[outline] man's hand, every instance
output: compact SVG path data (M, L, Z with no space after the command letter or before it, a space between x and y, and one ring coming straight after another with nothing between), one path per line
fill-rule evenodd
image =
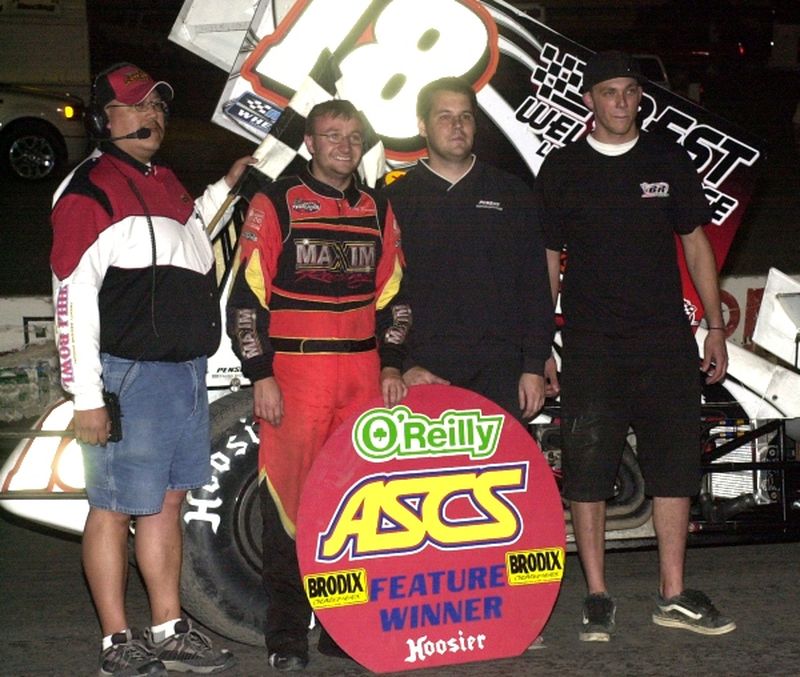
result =
M557 397L560 392L560 386L555 358L552 355L545 363L544 367L545 389L545 396L551 398Z
M727 372L728 360L726 344L726 336L724 331L713 330L708 332L704 342L704 355L701 367L701 371L707 374L706 383L711 384L719 382L724 379Z
M518 387L519 399L519 403L523 419L527 420L533 417L543 406L545 394L545 378L541 375L530 373L523 373L520 378Z
M78 410L74 411L73 425L75 435L75 439L79 442L95 445L106 445L110 433L111 423L106 408L103 406L98 408L86 410Z
M381 390L385 406L388 408L400 403L407 393L407 386L404 381L400 370L392 367L386 367L381 370L380 377Z
M236 184L244 172L246 168L250 165L256 164L257 161L255 157L251 156L245 156L236 160L233 164L224 178L226 183L229 188L233 188Z
M284 407L282 393L280 387L274 377L268 377L254 382L253 386L254 412L255 416L265 421L274 426L279 426L284 414Z
M449 385L450 382L437 376L423 367L415 366L406 371L403 375L403 379L406 385L410 387L410 386L426 384L440 384Z

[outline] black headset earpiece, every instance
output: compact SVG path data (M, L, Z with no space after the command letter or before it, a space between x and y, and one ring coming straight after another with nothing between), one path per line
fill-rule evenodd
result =
M84 118L85 126L90 137L96 140L102 140L110 138L110 130L108 127L108 119L104 110L93 103L88 107Z
M103 107L97 104L97 88L98 82L102 77L126 64L125 62L118 62L108 67L96 75L92 83L91 96L91 100L84 117L85 126L90 137L95 140L102 140L110 138L111 134L108 124L108 117Z

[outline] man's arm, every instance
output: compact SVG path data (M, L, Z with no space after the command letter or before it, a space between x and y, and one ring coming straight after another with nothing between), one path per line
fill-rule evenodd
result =
M704 343L704 352L701 370L707 374L706 383L717 383L725 377L728 363L725 326L722 315L716 263L713 251L702 227L697 227L690 233L680 235L688 270L702 303L709 330Z
M279 425L284 413L282 393L273 375L272 364L274 353L268 337L270 316L268 307L272 281L282 246L281 230L277 216L270 200L262 194L255 194L242 229L240 263L226 307L227 329L234 352L241 362L243 375L253 382L254 414L272 425Z
M402 365L407 352L406 342L412 323L412 311L403 286L404 268L404 260L400 242L400 230L390 204L386 202L380 209L383 220L382 236L383 246L380 260L376 268L376 331L381 369L379 380L385 406L391 407L399 403L407 395L407 386L402 375Z
M231 198L230 192L244 172L247 166L255 163L255 159L251 156L244 156L234 161L227 174L216 182L207 186L204 192L195 201L195 215L198 221L198 226L203 229L212 222L220 209L224 206L226 210L217 221L212 231L208 234L210 239L214 238L217 234L229 221L237 198Z
M62 387L73 397L74 409L73 427L77 441L92 444L106 444L110 429L110 423L102 396L103 386L100 356L100 326L98 294L111 259L111 238L103 237L104 230L110 226L111 216L94 200L82 195L68 193L57 200L52 213L53 241L50 259L53 276L55 319L55 337L60 360Z
M553 306L556 305L560 288L560 276L561 252L549 249L546 249L546 256L550 289Z
M557 304L560 286L561 251L545 249L547 262L549 285L554 310ZM558 378L558 373L555 359L552 355L545 363L545 395L548 397L556 397L560 391L560 386Z

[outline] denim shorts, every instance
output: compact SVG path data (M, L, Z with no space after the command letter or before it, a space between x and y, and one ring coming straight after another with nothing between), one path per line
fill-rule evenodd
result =
M118 394L122 416L122 441L105 445L82 445L85 478L89 504L93 507L131 515L146 515L160 512L166 491L199 488L210 481L210 434L208 401L205 383L206 357L178 363L137 361L101 354L105 389Z

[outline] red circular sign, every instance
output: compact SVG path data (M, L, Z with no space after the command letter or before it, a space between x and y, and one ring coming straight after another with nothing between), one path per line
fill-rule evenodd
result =
M449 386L414 386L401 405L387 410L379 400L343 424L327 442L307 479L298 516L297 551L305 589L314 611L336 642L356 660L374 672L399 671L520 655L542 630L555 603L564 569L565 528L561 501L552 473L535 442L523 426L491 401L470 391Z

